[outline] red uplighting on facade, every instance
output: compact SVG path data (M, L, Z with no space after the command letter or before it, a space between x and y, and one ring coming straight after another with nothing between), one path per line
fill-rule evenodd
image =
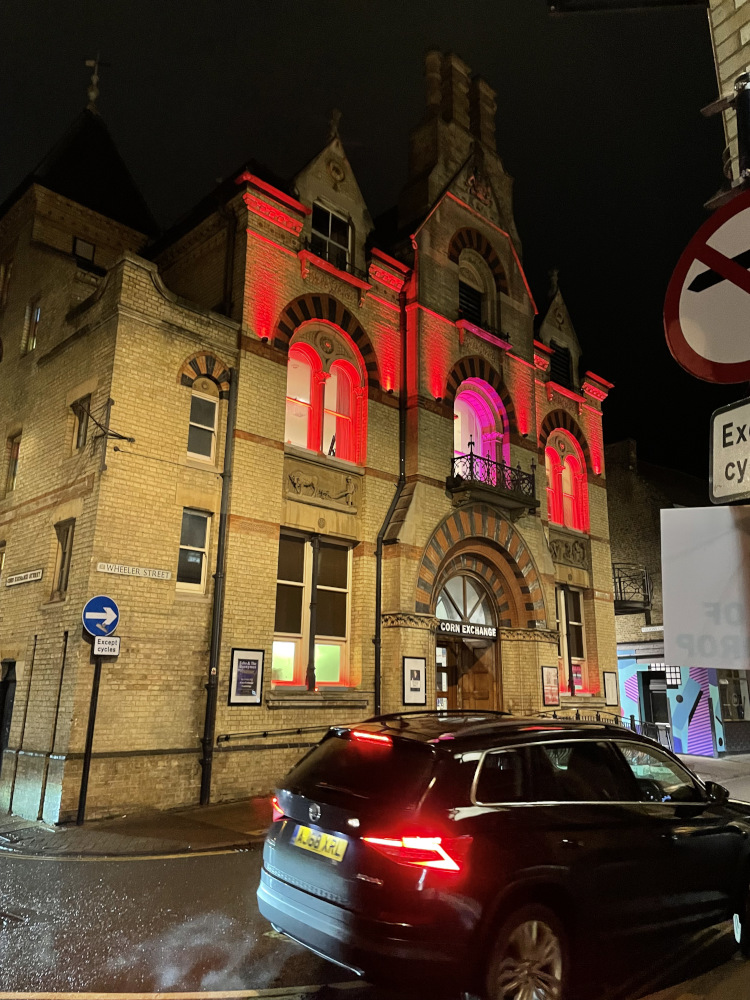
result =
M250 192L246 192L243 197L246 207L256 215L271 222L295 236L299 236L303 226L303 221L294 218L282 210Z

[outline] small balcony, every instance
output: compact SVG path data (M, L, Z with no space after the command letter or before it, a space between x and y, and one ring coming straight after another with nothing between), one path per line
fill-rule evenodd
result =
M649 573L645 568L632 564L613 564L614 598L615 615L638 614L650 610L652 601L652 583Z
M453 457L451 474L446 481L447 488L454 496L459 496L461 500L476 499L487 499L510 510L533 510L539 506L535 490L535 463L531 462L531 471L526 472L521 469L520 464L515 468L474 453L473 439L469 439L469 453Z

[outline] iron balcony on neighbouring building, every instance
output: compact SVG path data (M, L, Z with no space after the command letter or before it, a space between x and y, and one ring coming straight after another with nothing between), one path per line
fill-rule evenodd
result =
M469 452L453 457L451 473L446 482L447 489L455 496L465 499L482 497L511 510L532 510L540 506L535 491L535 465L532 461L530 472L524 472L519 465L515 468L502 462L498 462L474 452L473 440L469 439Z
M613 564L614 598L615 615L634 614L642 613L651 609L652 599L652 584L650 576L646 569L632 564Z

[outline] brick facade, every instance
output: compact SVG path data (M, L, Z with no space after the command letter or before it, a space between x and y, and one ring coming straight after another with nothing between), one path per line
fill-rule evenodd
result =
M4 442L22 433L17 483L0 497L0 543L5 543L4 579L41 568L41 579L0 588L0 656L15 678L15 700L0 775L0 808L54 822L75 815L94 666L80 624L86 597L105 592L120 605L121 656L103 668L87 816L101 816L145 806L172 807L198 800L229 395L233 379L236 393L223 603L212 791L214 801L264 793L327 726L382 712L404 711L402 657L425 658L427 707L436 700L436 646L449 644L463 665L453 685L460 706L530 713L542 710L541 666L558 664L555 586L567 585L581 592L585 646L582 687L562 707L603 708L601 673L616 666L601 405L610 383L577 369L580 348L559 290L540 321L523 272L509 179L497 155L487 87L453 56L427 56L428 117L412 134L409 177L392 231L375 230L338 135L287 185L272 183L244 168L159 242L34 183L0 220L0 263L13 262L6 303L0 309L3 386L0 421ZM280 534L333 540L349 549L348 632L343 649L347 684L317 688L271 683ZM327 365L340 356L363 374L354 392L360 461L352 462L285 440L287 377L293 345L304 345ZM507 470L536 471L535 497L503 489L500 471L481 482L452 479L456 406L463 387L474 386L497 406L497 431L486 438ZM544 477L545 442L560 427L585 457L586 532L549 523ZM466 578L484 595L499 638L488 646L436 638L437 604L445 584ZM176 580L184 509L209 516L205 586L186 589ZM227 704L232 649L262 650L266 657L260 705ZM315 204L347 221L352 237L347 266L336 266L311 239ZM217 399L216 446L209 461L186 453L193 392ZM458 313L459 282L475 274L486 315L475 323ZM56 524L76 520L69 578L63 592L54 592L61 558ZM24 322L29 301L42 302L38 345L23 353ZM381 683L375 692L378 552L382 552ZM90 395L90 419L85 447L76 449L77 417L70 404ZM82 235L97 248L93 266L85 266L70 253L72 237ZM555 382L548 363L562 349L571 357L570 377ZM455 82L444 100L434 88L447 73ZM6 448L0 482L6 487L10 457ZM403 462L399 444L401 416L405 427ZM385 524L396 490L400 501Z

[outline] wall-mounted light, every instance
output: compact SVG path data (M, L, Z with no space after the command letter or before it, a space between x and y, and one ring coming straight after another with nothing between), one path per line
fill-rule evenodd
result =
M266 336L265 336L261 338L261 342L264 344L267 344L269 340L270 339Z
M391 387L386 390L387 392L387 394L392 395L394 391L395 390Z
M442 403L443 401L443 397L441 396L437 396L436 395L435 400L438 403Z

